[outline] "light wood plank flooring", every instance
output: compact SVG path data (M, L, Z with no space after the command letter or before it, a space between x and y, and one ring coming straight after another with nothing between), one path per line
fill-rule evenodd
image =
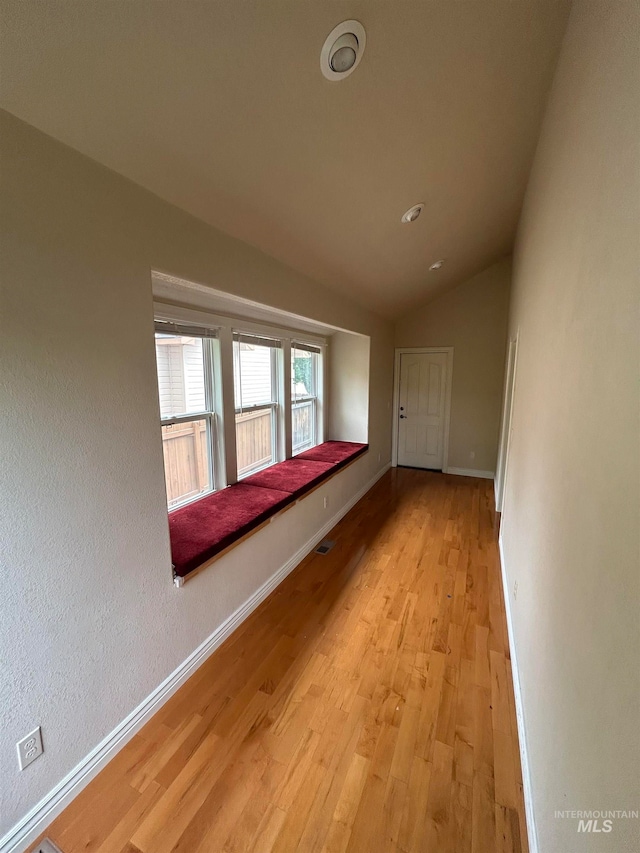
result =
M191 853L351 851L355 853L508 853L527 850L521 776L508 645L497 548L492 482L399 468L387 474L330 534L338 543L327 556L310 555L153 718L49 828L47 833L65 853Z

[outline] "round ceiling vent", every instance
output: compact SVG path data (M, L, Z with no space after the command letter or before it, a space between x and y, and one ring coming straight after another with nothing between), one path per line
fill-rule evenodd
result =
M350 20L340 24L333 29L325 41L321 51L320 63L323 75L328 79L334 81L343 79L351 74L360 62L365 48L366 38L364 27L358 21Z
M420 203L413 206L402 215L401 220L402 223L410 223L415 221L420 215L424 207L424 203Z

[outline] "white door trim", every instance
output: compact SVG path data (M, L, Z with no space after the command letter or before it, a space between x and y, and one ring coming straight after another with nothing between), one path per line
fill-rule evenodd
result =
M446 366L445 405L443 453L443 460L442 469L444 473L448 473L448 458L452 379L454 347L406 347L402 348L395 348L394 373L393 409L392 418L392 467L398 467L398 424L400 381L400 362L402 354L428 354L443 353L447 355Z
M508 341L502 416L498 458L496 469L495 489L496 511L502 512L503 508L508 462L510 437L511 433L515 393L515 383L518 352L519 328L515 336Z

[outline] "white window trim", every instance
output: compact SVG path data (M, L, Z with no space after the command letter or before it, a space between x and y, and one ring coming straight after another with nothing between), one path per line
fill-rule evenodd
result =
M164 427L204 420L206 423L208 452L207 457L210 488L195 495L174 503L168 508L168 512L172 512L211 494L218 490L219 475L216 454L218 423L216 408L215 382L216 338L202 338L204 384L205 402L207 406L206 410L164 418L160 417L160 427ZM157 316L156 319L165 319Z
M277 424L274 450L276 462L293 457L292 446L291 348L293 342L301 344L307 343L321 349L317 372L317 392L316 401L316 445L325 441L328 413L326 403L328 369L326 363L328 352L327 338L290 327L281 327L169 304L153 300L154 319L194 325L218 331L218 337L211 340L214 400L210 458L213 470L211 474L216 491L238 482L236 443L233 344L233 331L278 339L282 346L276 350L278 363L277 376L278 399L276 420ZM274 403L270 402L250 408L272 407ZM200 495L180 504L180 507L199 499ZM191 414L187 419L195 419ZM296 403L305 401L300 398Z
M281 339L271 335L270 339L277 340L277 346L272 347L270 360L271 370L271 387L272 399L247 406L235 406L235 383L234 387L234 395L235 415L258 411L271 411L272 421L272 436L271 449L272 457L275 461L252 468L243 474L237 473L237 477L239 482L246 477L265 469L282 460L281 447L280 436L282 429L282 416L284 409L280 398L281 386L279 375L283 370L282 358L280 354L282 347ZM244 325L232 328L235 344L235 335L249 335ZM235 380L235 350L234 352L234 384ZM242 380L240 380L241 395L242 397Z
M291 401L291 412L293 415L293 406L300 404L311 402L313 403L313 427L312 442L310 446L304 446L297 450L292 447L292 456L298 454L319 444L323 441L325 430L322 402L323 395L322 391L324 387L323 374L323 370L325 351L322 347L318 347L320 350L320 357L315 364L315 384L316 394L302 397L297 397ZM302 349L307 344L312 344L312 340L306 340L298 335L292 343L292 349L296 349L298 346Z

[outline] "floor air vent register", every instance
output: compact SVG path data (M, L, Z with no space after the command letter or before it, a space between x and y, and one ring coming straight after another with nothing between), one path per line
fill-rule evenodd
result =
M45 838L35 847L32 853L62 853L59 847L57 847L49 838Z
M326 539L321 541L315 549L315 553L323 555L327 554L335 545L335 541Z

